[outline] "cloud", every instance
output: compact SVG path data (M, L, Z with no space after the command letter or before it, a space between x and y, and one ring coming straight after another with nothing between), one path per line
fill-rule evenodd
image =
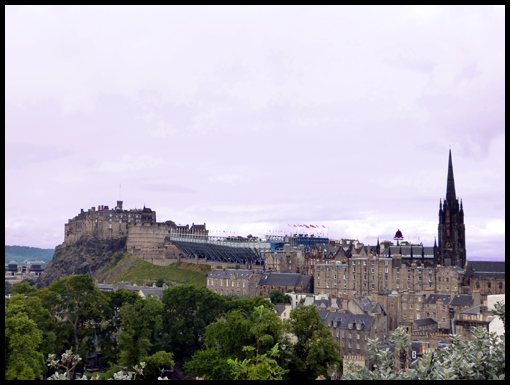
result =
M219 182L229 184L236 184L239 182L248 182L251 180L248 177L236 174L226 174L222 175L219 175L214 177L210 177L209 180L213 182Z
M98 171L107 172L117 172L132 171L136 171L144 169L151 169L158 165L165 163L162 159L152 157L148 155L145 155L134 157L130 155L123 155L121 160L116 162L108 161L101 163L98 167Z

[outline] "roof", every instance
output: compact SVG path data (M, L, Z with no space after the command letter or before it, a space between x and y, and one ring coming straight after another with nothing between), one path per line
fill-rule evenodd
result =
M466 269L465 278L494 278L505 279L505 261L467 261Z
M96 284L96 286L97 286L99 290L114 290L114 285L112 284Z
M477 306L476 306L461 312L461 314L482 314L482 309L483 305L479 305Z
M259 285L284 286L305 286L311 281L311 276L302 275L297 273L271 273L267 274L269 275L264 274L259 282Z
M451 306L470 306L472 303L472 295L460 294L456 294L451 300L449 304Z
M322 322L326 324L326 326L333 326L336 324L331 325L331 322L337 322L337 327L341 329L349 329L349 324L353 324L352 330L358 330L355 325L361 325L361 329L358 329L364 331L370 330L375 321L375 317L367 315L361 314L351 314L335 312L323 311L319 311L321 318Z
M436 304L439 299L441 299L442 300L444 304L449 303L451 298L450 295L444 294L430 294L430 296L423 301L423 304Z
M215 269L210 272L207 276L207 278L211 278L230 279L230 278L233 273L236 277L236 279L246 279L250 278L253 273L253 271L249 269Z
M275 311L277 312L278 316L281 316L282 314L286 309L286 308L291 305L281 304L276 304L275 307Z
M144 295L146 297L151 294L152 294L155 296L162 297L163 293L163 288L157 287L138 287L139 289Z
M422 319L417 319L413 322L418 326L423 326L436 324L437 326L437 322L431 318L424 318Z

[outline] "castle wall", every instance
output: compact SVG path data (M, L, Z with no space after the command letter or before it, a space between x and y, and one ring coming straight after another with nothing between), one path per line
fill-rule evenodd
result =
M127 242L127 250L142 259L150 258L163 259L165 255L165 237L170 235L171 228L165 224L161 223L155 223L151 224L135 224L129 227Z

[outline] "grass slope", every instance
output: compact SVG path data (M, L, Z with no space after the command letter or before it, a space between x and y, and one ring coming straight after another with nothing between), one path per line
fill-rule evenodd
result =
M135 283L138 285L142 285L147 282L154 282L162 277L168 285L188 284L192 284L198 287L205 287L205 277L211 270L211 266L207 265L197 265L193 263L179 262L166 266L158 266L142 260L132 254L126 252L116 256L109 265L99 272L95 274L95 278L100 282L106 281L106 283L121 282L121 281Z

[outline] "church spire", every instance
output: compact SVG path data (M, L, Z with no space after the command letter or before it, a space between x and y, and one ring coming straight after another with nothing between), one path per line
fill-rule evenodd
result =
M456 197L454 180L453 169L451 152L451 148L449 151L449 159L448 172L447 187L446 200L451 202L455 201Z

